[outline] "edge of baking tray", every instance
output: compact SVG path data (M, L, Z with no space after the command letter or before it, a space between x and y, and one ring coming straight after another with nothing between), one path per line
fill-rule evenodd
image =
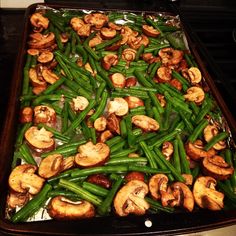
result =
M21 81L24 62L25 47L27 40L27 36L24 32L28 32L29 27L28 18L30 13L35 9L38 4L34 4L27 8L25 15L25 23L14 72L11 86L10 100L9 100L5 123L1 139L0 154L0 187L2 190L0 196L0 210L0 230L7 235L20 235L18 234L30 235L95 235L169 235L194 232L213 229L226 226L232 225L236 223L236 210L225 210L214 212L215 211L202 210L190 213L178 213L172 214L164 213L141 216L115 217L117 216L101 217L76 221L60 221L52 220L13 224L9 221L5 219L5 206L7 191L7 179L10 172L10 162L13 155L17 119L19 110L18 101L21 89ZM214 83L213 80L205 68L193 42L188 36L187 32L188 43L193 54L204 75L211 90L231 128L234 137L236 133L236 123ZM51 5L47 4L47 6L55 8L61 7L64 8L71 8L71 6L59 5ZM115 9L103 9L106 11ZM140 11L130 10L134 12Z

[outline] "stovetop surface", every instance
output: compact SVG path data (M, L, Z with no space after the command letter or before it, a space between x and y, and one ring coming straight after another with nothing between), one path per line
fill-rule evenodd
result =
M236 9L234 1L191 1L186 0L174 5L180 10L184 19L189 25L191 32L197 37L197 43L200 47L203 58L206 65L226 103L231 111L234 117L236 117L236 109L234 108L236 104L236 78L235 74L236 58ZM0 71L1 75L0 104L0 109L1 113L0 120L0 131L3 125L4 115L9 97L10 85L17 53L24 23L24 9L0 9ZM86 1L79 1L80 7L87 6L89 1L89 7L114 8L122 8L150 10L154 10L163 7L157 1L145 0L138 2L132 0L130 1L94 1L88 0ZM52 2L63 2L61 1L49 1Z

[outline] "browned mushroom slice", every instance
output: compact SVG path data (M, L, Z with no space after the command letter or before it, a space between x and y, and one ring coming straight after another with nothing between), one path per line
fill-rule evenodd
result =
M42 75L45 81L51 84L55 83L58 79L59 81L59 77L54 73L50 70L46 68L43 68L42 73Z
M83 145L79 145L78 152L80 152L76 154L75 159L75 163L80 166L83 167L90 167L99 165L103 164L109 157L110 151L109 145L108 147L105 143L98 143L94 145L91 141L90 141Z
M168 141L165 141L162 146L162 152L166 159L166 160L170 160L172 155L174 151L174 148L172 143Z
M157 75L161 82L169 82L172 78L172 72L170 68L165 66L160 66L162 67L159 67L157 71Z
M149 190L151 194L152 197L157 200L161 199L162 193L167 191L168 177L166 175L162 174L157 174L153 176L152 176L149 181Z
M44 35L40 33L35 33L30 35L31 40L28 42L29 48L40 49L46 48L52 46L55 42L55 37L54 33L51 32L45 35Z
M77 96L77 97L72 99L72 103L71 105L73 110L76 111L76 112L85 110L86 108L89 104L89 103L88 99L82 96Z
M194 87L190 87L187 91L187 94L184 95L184 97L187 101L191 101L197 103L195 104L199 105L203 102L205 98L205 94L202 88L196 86L192 86Z
M113 137L113 133L109 130L104 130L106 131L102 132L98 139L98 141L104 143L109 139Z
M49 51L45 51L43 52L38 56L37 60L41 63L47 63L51 61L52 61L54 56L52 52Z
M53 155L49 155L43 159L42 160L40 163L39 167L38 172L40 176L47 179L56 175L61 171L61 166L63 159L62 155L60 154L51 154Z
M110 188L112 184L109 178L106 176L102 174L93 174L95 175L90 175L87 179L88 182L95 184L108 189Z
M118 61L118 56L115 54L109 54L105 56L104 56L101 62L102 65L105 70L110 70L111 66L113 66L117 65Z
M64 158L61 164L61 172L65 170L67 170L73 167L74 165L74 156L70 156L65 158Z
M45 181L44 179L36 174L34 173L37 171L37 167L31 164L23 164L14 168L11 173L9 177L8 181L10 188L16 192L21 193L26 193L28 192L33 195L38 193L41 189L42 188Z
M109 114L114 113L115 113L115 115L119 116L123 116L127 114L129 110L128 104L125 99L118 97L117 97L112 100L114 101L109 101L107 106L108 112Z
M21 123L25 123L32 122L33 116L33 109L30 107L26 107L22 108L22 109L20 113L20 121Z
M208 142L215 136L219 133L219 131L216 125L215 124L211 125L210 124L206 126L204 130L204 137L206 141L207 142ZM223 140L218 142L212 147L217 150L221 150L225 148L226 148L226 142Z
M145 35L146 34L148 36L152 37L156 37L161 33L159 31L152 26L147 25L143 25L142 28L142 29Z
M12 209L17 208L15 207L20 207L26 204L28 201L30 197L30 194L28 193L18 193L14 191L10 191L10 192L7 198L7 206Z
M203 148L203 142L200 140L196 140L194 143L188 142L185 145L185 149L188 156L192 159L196 161L202 160L205 157L210 157L214 155L216 153L214 149L210 149L209 151L205 151Z
M137 51L133 49L129 48L127 48L123 50L122 55L122 59L128 62L130 62L134 60L135 60L135 58Z
M95 28L100 29L108 22L108 18L105 14L99 13L91 13L86 15L85 14L84 21L87 23L95 26Z
M121 31L122 38L120 42L121 45L126 44L131 38L132 36L132 38L137 36L138 34L139 33L135 33L130 27L126 26L122 26Z
M55 144L55 142L53 138L53 134L49 131L48 131L44 128L39 129L35 126L31 126L25 133L25 138L26 140L33 149L39 152L51 150L54 148Z
M216 190L215 187L217 183L215 179L209 176L204 176L197 178L197 179L194 184L193 189L193 194L195 201L198 206L202 208L206 208L210 210L221 210L224 206L224 201L223 203L224 198L224 194Z
M135 171L131 171L133 172L129 172L125 177L126 182L128 182L134 180L138 180L144 182L145 182L145 177L144 173Z
M185 209L190 212L193 210L194 206L194 198L192 193L188 186L185 184L180 182L176 182L171 185L171 187L172 193L175 198L175 200L170 204L173 206L180 206L184 208Z
M178 90L181 91L183 86L181 82L177 79L171 79L168 83L174 87Z
M130 77L126 79L126 82L125 87L131 87L136 86L137 82L137 79L134 77Z
M161 94L156 94L156 96L159 101L161 106L164 107L166 106L166 103L165 96Z
M75 31L78 31L85 23L81 18L77 17L72 17L70 21L70 23L72 27Z
M227 179L233 174L234 170L234 168L227 163L224 159L223 157L216 155L215 156L207 157L204 158L202 164L204 173L218 180L223 180Z
M106 128L107 124L107 120L106 118L102 116L102 117L97 118L94 122L94 128L98 131L104 131Z
M138 127L146 131L157 131L159 129L159 125L157 121L152 118L149 117L145 115L136 115L132 117L132 123L136 125Z
M141 45L144 45L145 47L149 44L149 40L147 36L143 35L141 35L137 37L131 37L129 40L129 46L133 49L137 50Z
M171 65L175 65L179 64L183 57L183 51L179 50L176 50L172 48L168 47L169 48L164 48L159 51L159 53L158 53L161 58L163 64Z
M114 30L120 31L122 29L122 25L119 25L109 21L108 24L108 26L112 29L116 29Z
M29 55L34 56L38 56L40 52L38 49L28 49L27 52Z
M114 202L114 206L116 213L120 216L126 216L130 214L141 215L145 214L146 210L148 210L150 206L149 205L145 200L144 198L148 192L148 188L147 184L142 181L138 180L133 180L131 181L130 181L119 190L115 197Z
M191 83L194 84L200 83L202 79L202 75L200 70L196 67L192 67L188 69L188 73Z
M32 25L33 26L35 27L37 32L39 32L43 30L43 29L47 29L49 24L49 22L48 18L47 18L42 15L42 13L37 12L31 15L33 16L30 17L30 21Z
M47 86L48 85L44 85L42 86L37 86L33 87L32 92L34 93L32 94L38 95L44 91L46 90Z
M69 37L68 33L62 32L60 35L60 39L62 43L64 43L68 42L69 38Z
M126 83L126 80L124 75L120 73L116 72L118 73L115 73L111 75L110 74L110 78L112 82L112 83L114 86L115 87L120 88L124 88Z
M84 37L88 37L90 35L91 31L91 25L87 24L84 24L82 27L77 30L77 34L80 36Z
M101 27L100 34L101 32L101 37L104 39L111 39L115 37L116 35L116 30L111 28L103 27L102 29Z
M89 45L90 47L94 47L99 44L103 42L103 40L100 35L100 33L97 33L95 37L94 37L89 41Z
M37 70L34 68L30 68L29 73L29 77L31 82L34 87L38 87L36 86L42 87L46 87L47 83L46 82L42 76L38 76Z
M64 220L80 219L85 218L90 218L94 216L95 215L95 211L94 206L90 203L84 200L75 201L71 201L71 200L62 196L57 196L53 198L52 198L49 203L47 209L47 211L50 216L51 217L55 219Z
M50 125L51 125L55 124L56 120L56 113L54 109L48 106L44 105L39 105L34 108L34 122L35 124L44 123Z
M185 184L191 186L193 183L193 176L190 174L182 174L182 176L183 176L185 180Z
M143 100L137 97L133 96L128 96L124 98L127 102L128 104L129 109L135 108L140 106L144 106L144 104Z

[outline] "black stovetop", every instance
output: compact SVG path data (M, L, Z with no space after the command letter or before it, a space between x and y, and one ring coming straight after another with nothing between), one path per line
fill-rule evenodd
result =
M236 118L236 78L235 74L236 62L236 8L234 3L230 1L200 1L202 0L190 1L184 0L179 3L174 5L181 11L181 15L185 21L189 24L190 30L196 37L196 42L199 47L200 53L207 68L214 79L215 83L232 113ZM1 75L0 104L0 130L2 129L5 111L9 97L10 86L19 43L21 37L24 21L24 9L20 10L14 9L0 9L0 71ZM88 6L88 1L90 7L115 8L127 8L141 10L155 10L162 6L156 3L158 1L144 0L141 2L130 0L132 1L95 1L88 0L86 1L79 1L81 7Z

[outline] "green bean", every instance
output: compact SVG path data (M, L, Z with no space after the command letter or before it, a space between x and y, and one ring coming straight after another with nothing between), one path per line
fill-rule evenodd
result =
M141 45L138 49L135 56L135 61L138 61L144 50L145 46L146 45L142 44Z
M73 77L69 69L62 59L61 57L56 55L55 58L59 64L66 75L70 80L73 80Z
M204 129L208 124L208 120L204 119L194 128L194 129L192 134L190 135L188 139L191 143L195 142L198 137L202 132Z
M108 195L109 191L110 190L108 190L103 187L99 186L99 185L84 181L82 184L82 187L86 190L87 190L93 194L98 195L96 196L106 197Z
M173 142L174 149L173 158L173 166L175 166L176 170L180 172L181 174L181 166L180 162L179 149L179 144L177 139L176 138Z
M64 47L62 41L61 40L60 33L57 28L52 27L51 29L53 33L54 32L58 48L59 48L59 50L63 51Z
M96 145L97 140L96 133L96 129L94 128L90 128L91 138L91 139L94 145L95 143Z
M224 152L225 161L231 166L234 167L233 158L233 156L231 150L227 148ZM230 182L233 190L235 189L236 185L236 171L234 168L234 172L233 174L230 178Z
M37 167L37 164L30 151L30 150L27 145L23 143L19 148L19 151L21 155L22 155L25 162L29 164L36 165Z
M104 48L113 44L114 43L115 43L121 39L122 37L119 33L117 36L110 40L108 40L97 45L95 47L96 50L100 50Z
M139 97L141 94L143 97L147 97L148 99L148 95L147 91L145 91L141 89L124 88L122 88L124 89L120 88L115 88L116 91L121 92L125 92L131 95Z
M114 145L124 140L123 139L121 136L116 136L106 141L106 143L110 148Z
M23 124L23 125L20 129L17 134L17 137L15 147L17 148L22 145L24 139L24 135L26 131L27 130L32 126L32 122L30 122Z
M139 107L131 108L129 111L132 116L139 114L145 114L145 107L143 106L137 106Z
M185 58L188 65L188 66L192 67L196 66L195 65L192 61L189 55L190 54L186 54L185 52L184 57Z
M111 205L113 201L113 197L114 198L116 193L121 185L123 181L122 177L119 177L116 181L112 186L112 188L108 193L106 197L99 207L98 208L98 213L101 215L105 215L109 212L110 212Z
M194 114L197 115L199 112L199 108L196 104L195 102L189 102L189 104Z
M151 168L157 168L157 165L151 152L151 151L145 142L146 141L142 141L139 143L145 154L147 158Z
M138 137L139 136L143 134L143 133L142 129L138 128L132 130L133 135Z
M111 159L105 163L107 164L105 165L115 165L130 164L140 164L145 165L147 163L147 159L143 157L129 158L131 157L118 157L120 158L115 158Z
M71 122L73 122L76 118L76 114L72 109L70 105L68 108L68 115Z
M169 129L170 123L170 116L172 111L172 107L171 103L167 102L163 116L163 120L164 120L163 122L162 129L165 130Z
M177 134L177 138L179 151L180 160L181 162L182 172L186 174L191 174L189 161L188 162L187 157L183 142L179 134Z
M222 190L229 200L235 203L236 203L236 196L234 192L229 188L228 188L226 184L221 181L218 181L217 184L218 187Z
M213 105L211 101L207 101L205 106L202 108L201 108L196 117L194 121L196 124L199 124L201 121L210 110L212 109Z
M43 102L48 100L49 101L59 101L61 99L61 95L53 94L49 94L45 95L41 95L34 99L32 103L32 106L35 106L41 104Z
M120 152L116 152L110 155L110 158L117 158L121 157L126 156L131 153L135 152L137 150L136 146L135 148L131 148L119 151Z
M192 169L191 174L193 176L193 180L194 179L198 178L196 177L199 176L200 170L200 165L198 165Z
M89 119L93 122L99 117L101 116L105 109L107 102L108 96L108 92L105 90L104 90L100 101L98 106L97 107L95 112Z
M152 84L147 80L143 74L143 72L137 69L135 69L134 72L135 77L138 79L139 83L146 87L152 87Z
M38 124L38 127L41 128L39 129L44 128L49 131L53 133L54 137L64 142L68 142L70 141L70 137L69 137L65 135L64 135L55 129L44 124Z
M114 86L111 81L106 72L101 68L98 69L98 74L100 75L103 80L104 81L105 81L107 85L110 89L114 89Z
M72 131L77 128L84 119L89 111L95 106L96 101L95 100L91 100L93 101L90 101L89 105L81 112L69 126L66 132L62 133L65 135L68 134Z
M150 73L150 78L153 79L156 73L158 68L160 67L161 63L162 62L157 62L155 63L154 64L154 65Z
M27 54L26 62L23 70L23 80L22 91L22 95L24 95L28 94L29 88L29 70L32 57L31 55Z
M69 190L79 195L81 198L90 202L97 206L101 205L102 201L100 198L92 194L78 185L69 181L64 179L60 179L59 182L59 186Z
M84 49L86 50L89 55L91 55L91 56L94 60L98 61L100 58L92 48L86 44L84 44Z
M61 132L63 133L67 130L68 124L68 111L69 103L66 101L65 100L64 106L62 112L63 110L62 115L62 119Z
M110 149L111 154L112 154L117 151L122 149L123 147L126 143L126 141L124 140L122 141L121 141L118 143L112 146Z
M185 179L184 178L178 170L168 161L167 161L162 153L158 148L154 148L155 153L156 153L159 158L164 164L167 168L168 169L170 170L172 174L176 179L177 180L181 182L185 182Z
M127 129L125 119L122 119L120 122L120 130L121 136L122 138L126 138L127 136Z
M174 212L174 208L166 206L167 207L163 207L162 204L157 201L152 199L148 197L145 197L145 200L150 204L150 208L154 210L163 211L163 212L172 213Z
M156 50L159 50L163 48L169 47L170 44L168 43L165 43L157 45L150 47L150 46L144 49L145 54L146 53L150 53Z
M57 89L57 88L63 84L66 78L64 77L62 77L54 83L48 86L46 90L44 90L42 94L47 95L51 93Z
M150 144L150 148L156 147L160 147L163 143L163 142L168 141L170 141L176 137L176 135L180 132L177 130L173 130L173 131L162 137L156 141L151 145Z
M181 112L179 113L181 117L184 122L187 129L189 133L192 133L194 129L193 125L190 121L190 117L185 113Z
M65 48L64 55L67 57L69 57L71 49L71 43L69 42L68 41Z
M181 92L180 92L171 85L167 83L160 83L155 86L159 86L162 90L163 92L166 91L172 96L178 98L180 100L185 101L185 99L182 94Z
M153 113L153 117L158 123L161 129L162 125L162 117L160 113L159 112L156 107L153 107L152 109Z
M190 83L183 77L177 72L174 70L172 70L172 76L177 79L184 85L188 87L190 87Z
M163 33L156 23L150 18L146 18L145 20L148 24L152 26L159 31L162 36L163 34Z
M161 114L165 111L164 110L156 96L153 92L148 92L151 99L154 105L157 109L160 114Z
M128 167L128 171L135 171L142 172L148 174L156 174L161 173L166 174L170 174L170 171L166 169L162 169L152 168L147 166L133 165L129 165Z
M58 189L54 189L50 191L49 191L47 196L49 197L47 198L52 198L58 196L62 196L66 197L70 199L76 200L80 200L81 198L76 194L72 192L67 190Z
M147 132L149 133L145 133L138 137L137 136L136 142L139 143L142 141L146 141L150 139L151 139L156 136L156 133L154 132Z
M24 205L24 207L23 207L13 215L11 219L13 223L21 222L25 221L30 217L34 215L45 203L48 199L47 194L48 196L48 192L52 189L51 185L47 184L45 184L42 190L35 196Z
M209 151L216 143L225 139L228 138L229 134L226 132L222 132L216 135L205 145L204 150Z
M83 65L85 65L88 59L88 55L86 51L82 45L78 44L77 43L76 50L77 51L80 56L81 54L82 60Z
M129 147L134 147L134 146L136 143L136 136L133 134L132 129L132 120L130 115L128 115L125 117L125 121L127 130L127 139Z
M138 92L138 90L141 94L143 92L141 91L145 92L155 92L153 93L157 92L157 89L156 88L152 88L140 86L133 86L135 87L130 87L129 90L134 92ZM144 93L146 94L148 93Z

